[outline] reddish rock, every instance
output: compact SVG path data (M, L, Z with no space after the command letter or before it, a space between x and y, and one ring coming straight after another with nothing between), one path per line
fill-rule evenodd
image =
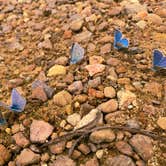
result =
M3 165L1 166L5 165L6 162L10 160L11 155L10 152L4 145L0 144L0 165Z
M105 69L105 65L101 64L95 64L91 65L88 65L84 67L88 70L90 76L92 76L99 73L103 72Z
M117 141L115 145L116 147L121 153L131 156L133 155L133 151L132 148L127 142L123 141L119 141L118 143Z
M70 39L72 36L72 31L70 30L65 30L63 36L64 39Z
M75 19L77 20L72 21L70 25L71 30L76 32L81 30L81 29L83 25L84 21L80 19Z
M105 87L104 89L104 93L105 97L112 98L114 98L116 96L116 92L114 88L111 86L109 87Z
M127 156L123 155L119 155L117 156L108 158L107 160L106 158L106 162L105 166L135 166L135 164L131 158Z
M72 96L71 96L69 92L68 94L68 92L64 90L65 91L60 91L60 92L54 95L53 99L55 104L59 106L64 106L70 104L72 101Z
M80 144L78 147L79 152L80 151L85 155L89 154L90 153L90 149L87 145L83 144Z
M149 23L157 25L161 25L162 24L162 20L161 17L155 14L148 14L146 18L145 18Z
M115 111L117 112L110 113L105 116L105 119L108 124L111 124L114 123L112 124L116 123L120 124L124 124L128 118L125 112L123 111Z
M122 65L118 65L116 68L116 72L120 74L120 73L124 73L127 72L127 68L126 67Z
M108 23L104 21L104 23L103 21L100 25L99 23L98 30L101 31L106 30L108 27Z
M88 91L88 96L90 97L103 98L104 98L104 93L101 91L96 90L92 88L89 88Z
M30 141L24 136L22 132L18 132L20 133L16 133L13 137L17 145L24 148L28 146L30 143Z
M163 18L166 18L166 10L163 6L163 9L162 7L158 7L155 11L156 14Z
M39 86L40 87L35 87L37 88L32 89L32 93L31 97L35 99L38 99L44 102L48 100L46 99L48 99L43 87Z
M79 43L82 42L86 42L87 43L90 39L92 35L92 33L88 31L84 31L84 32L78 34L74 36L74 41Z
M135 135L131 138L129 142L138 154L146 161L150 159L153 155L153 147L152 142L150 138L146 136L138 134Z
M122 85L126 84L130 84L130 78L120 78L117 80L118 84L122 84Z
M108 113L116 111L118 108L118 104L117 100L113 99L110 100L101 104L97 107L98 109L105 113Z
M30 140L34 143L44 143L48 137L52 134L53 129L53 125L52 127L49 123L39 120L33 120L33 121L30 127Z
M120 14L122 10L122 7L111 7L108 13L110 16L115 16Z
M68 91L72 93L80 94L81 93L83 89L83 85L81 81L76 81L74 82L70 85L68 87Z
M115 66L119 65L120 62L121 61L116 58L111 58L113 57L109 58L106 62L108 65Z
M127 90L121 90L117 92L118 102L119 100L119 107L122 109L129 108L127 107L131 104L135 105L136 101L136 95L133 93Z
M39 163L40 159L40 155L38 154L36 154L29 149L23 149L25 150L21 151L21 154L17 156L16 161L16 165L21 166L25 166L37 163Z
M55 60L55 64L66 66L66 65L68 62L68 58L64 56L62 56L60 57Z
M103 54L110 53L111 49L111 44L107 43L109 44L106 44L100 48L100 53Z
M149 93L150 93L155 96L159 98L163 97L162 96L162 85L156 82L149 82L151 83L146 83L144 87L144 92Z
M98 40L100 41L97 42L104 44L105 43L109 43L113 42L113 37L110 35L106 35L108 36L105 36Z
M49 151L50 149L51 153L56 154L60 154L64 151L66 144L66 142L64 141L62 141L56 144L53 144L49 146Z
M24 81L22 81L24 80L20 78L17 78L9 80L9 86L8 84L9 88L15 88L23 84Z
M104 130L95 131L91 133L90 138L91 142L98 144L104 142L111 142L115 139L115 135L113 131L110 129L102 129Z
M96 157L94 157L92 158L87 161L86 162L84 165L85 166L99 166L99 163Z
M90 65L95 64L100 64L104 62L104 59L100 56L93 56L89 58L89 63Z
M91 88L97 88L101 83L101 77L97 77L92 80L89 80L88 83L88 87Z
M52 166L76 166L76 162L75 164L74 160L70 159L68 156L60 155L58 157L57 155L55 162L54 160L52 164L49 165Z

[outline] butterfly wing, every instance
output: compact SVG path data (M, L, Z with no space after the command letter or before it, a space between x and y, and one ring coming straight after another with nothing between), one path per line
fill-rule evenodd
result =
M157 67L163 57L162 53L158 50L154 50L153 53L153 67L154 69L156 65Z
M81 61L83 59L85 52L84 48L81 47L78 43L74 43L72 46L71 51L71 57L70 64L76 64L76 63Z
M166 57L162 57L162 58L159 63L158 66L161 68L166 69Z
M114 48L118 49L127 48L128 48L129 44L128 40L126 38L122 38L122 34L121 31L117 30L116 29L114 36Z
M6 121L3 116L1 111L0 113L0 125L2 125L6 123Z
M15 88L14 90L13 88L11 96L12 103L10 107L11 110L15 112L22 112L24 110L26 103L25 97L24 99Z

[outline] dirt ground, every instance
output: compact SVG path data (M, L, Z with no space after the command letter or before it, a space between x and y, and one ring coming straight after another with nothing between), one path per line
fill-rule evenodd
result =
M159 140L155 140L146 136L144 141L135 138L139 143L135 145L131 144L131 139L138 135L130 132L115 130L115 139L111 141L107 141L106 147L104 147L104 141L98 144L90 141L88 137L79 143L85 145L85 147L76 147L75 152L71 158L63 159L58 159L58 156L63 155L67 156L71 140L52 148L45 148L41 151L36 151L44 142L31 140L31 125L34 120L38 120L43 121L49 124L54 128L44 141L49 140L73 130L73 125L66 119L76 112L81 118L90 112L93 108L101 108L103 119L103 124L124 125L131 120L133 120L134 125L140 124L140 128L156 133L161 136L166 136L166 73L164 68L162 71L152 71L152 55L154 49L158 49L166 54L166 0L144 0L140 1L134 0L84 0L86 1L72 0L0 0L0 101L10 104L10 97L12 88L17 88L20 93L26 98L27 102L26 108L23 112L15 114L8 110L0 108L7 122L8 123L0 127L0 165L8 165L12 166L17 165L52 165L59 166L58 161L65 166L81 165L90 166L104 165L119 166L141 166L145 165L150 166L166 166L166 143ZM79 43L85 50L84 58L78 64L70 65L70 48L74 42ZM113 45L115 29L120 29L123 34L129 41L129 48L125 50L116 50ZM49 98L45 98L43 89L36 90L32 88L32 83L36 80L41 80L54 90L54 94ZM32 152L30 161L22 161L25 156L21 152L26 149L30 149ZM50 76L48 76L49 69L57 64L64 67L64 72L57 68L55 72ZM127 144L132 148L133 153L129 155L126 149L117 145L119 141ZM86 68L89 64L94 66L92 67L96 73L90 77L90 71ZM15 135L21 132L25 138L24 142L20 137L16 139ZM112 92L105 88L111 86L116 95L108 96ZM55 97L59 92L66 90L68 92L61 96ZM99 70L97 64L104 65L104 70ZM92 142L96 149L93 151L88 142ZM127 156L126 159L118 158L119 155ZM121 132L123 138L118 138L118 132ZM142 143L143 153L138 147ZM110 101L106 106L101 104ZM79 85L73 83L80 80ZM127 96L119 93L120 91L124 92ZM101 80L96 83L95 78ZM40 132L44 134L43 127ZM74 137L72 141L77 140ZM103 135L98 139L102 139Z

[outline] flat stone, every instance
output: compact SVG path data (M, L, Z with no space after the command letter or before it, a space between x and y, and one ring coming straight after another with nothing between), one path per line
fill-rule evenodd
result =
M70 104L71 104L72 100L72 97L69 92L68 92L64 90L65 91L61 91L54 95L53 99L54 103L58 106L64 106Z
M60 141L62 142L59 142L55 144L50 145L49 148L50 152L54 154L60 154L65 150L66 142L64 141Z
M89 63L90 65L95 64L102 64L104 62L104 58L100 56L91 56L89 59Z
M88 83L88 87L91 88L97 88L101 83L101 77L97 77L92 80L89 80Z
M30 141L24 136L22 132L19 132L15 134L14 133L13 137L17 145L24 148L27 147L30 143Z
M120 124L124 124L128 118L125 112L123 111L118 111L110 113L105 116L105 119L108 124L111 124L114 123L112 124L116 123Z
M146 161L148 161L153 155L153 147L151 139L149 137L139 134L134 135L132 138L131 138L129 142L137 153Z
M134 93L127 90L121 90L117 92L117 95L119 103L119 108L122 109L129 108L127 107L131 104L135 104L136 102L136 95Z
M81 118L80 114L76 113L73 114L68 116L66 120L67 120L67 122L73 126L76 126L77 124L81 119Z
M57 156L55 161L53 161L53 163L48 166L76 166L76 162L68 157L69 156L59 155L61 156Z
M62 56L60 57L55 60L55 64L62 65L62 66L66 66L66 65L68 62L68 58L64 56Z
M104 93L105 97L112 98L114 98L116 96L116 92L114 88L111 86L109 87L105 87L104 89Z
M5 165L5 163L9 161L11 157L10 151L4 146L5 145L0 144L0 165L3 165L1 166Z
M110 100L99 105L97 108L101 111L105 113L108 113L116 111L118 108L118 104L117 100L113 99L110 99Z
M39 120L33 120L33 121L30 127L30 140L34 143L44 143L48 137L52 134L53 129L53 125L52 127L49 123Z
M90 136L91 143L92 142L97 144L101 143L106 142L111 142L115 139L115 135L113 131L110 129L103 129L101 130L92 132Z
M89 88L88 91L88 96L93 98L97 97L95 98L104 98L104 94L103 91L101 91L91 88Z
M36 154L29 149L23 149L21 152L21 154L17 156L16 161L16 165L21 166L25 166L33 164L39 163L40 159L40 155L38 154Z
M95 64L91 65L88 65L84 67L88 70L90 76L92 76L99 73L103 72L105 69L105 65L101 64Z
M87 145L83 144L80 144L78 147L79 152L80 151L85 155L89 154L91 150L90 149Z
M51 76L64 75L66 74L66 68L64 66L60 65L55 65L49 69L48 72L47 76Z
M144 92L152 94L152 95L157 97L160 98L162 97L162 85L160 83L154 82L148 82L150 83L146 83L143 90Z
M146 18L145 19L149 22L156 25L161 25L162 23L162 18L159 16L155 14L148 14Z
M110 53L111 49L111 45L112 44L108 43L106 44L100 48L100 53L103 54Z
M129 156L132 156L134 153L131 146L126 142L124 141L119 141L118 143L117 141L115 145L116 147L120 152Z
M88 159L88 161L86 161L86 163L82 166L99 166L99 163L96 157L92 157L94 158ZM80 164L80 166L81 166L81 165Z
M107 160L106 158L106 162L105 166L135 166L135 164L131 158L127 156L123 155L119 155L117 156L108 158Z
M81 81L76 81L74 82L70 85L68 87L68 91L72 93L80 94L81 93L83 89L83 85Z
M95 119L96 119L96 117L99 112L99 110L97 109L92 109L89 113L82 118L77 124L74 129L75 129L75 130L83 127L84 126L85 126L91 122ZM100 122L101 124L101 121Z
M74 36L74 41L79 43L84 42L88 42L90 39L92 35L92 33L88 31L84 31L84 32L78 34Z
M160 117L157 121L158 126L163 129L166 130L166 117Z
M48 49L52 49L53 46L52 45L51 41L49 39L45 39L43 42L39 42L38 47L41 48Z
M77 32L77 31L81 30L81 29L83 25L84 21L80 19L75 19L77 20L72 21L70 25L71 30Z
M39 86L40 87L37 87L33 89L32 88L32 93L31 98L37 99L42 101L43 102L47 101L48 99L43 87Z

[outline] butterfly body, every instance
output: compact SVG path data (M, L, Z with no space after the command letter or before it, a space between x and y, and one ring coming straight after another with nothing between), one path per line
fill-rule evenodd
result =
M119 50L120 49L128 48L129 44L128 40L126 38L122 38L122 34L121 31L117 30L115 30L114 37L114 48Z
M81 61L84 57L85 52L84 48L81 47L78 43L74 43L72 46L71 50L70 51L71 56L70 63L71 64L75 64Z
M153 70L162 69L166 69L166 56L164 56L162 52L158 50L154 50L153 53Z

